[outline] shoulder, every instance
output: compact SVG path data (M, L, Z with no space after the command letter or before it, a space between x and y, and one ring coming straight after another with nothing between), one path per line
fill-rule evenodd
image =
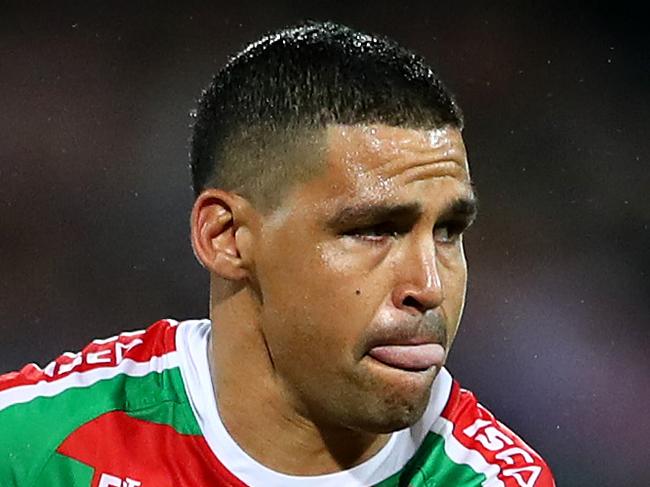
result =
M460 387L454 380L446 407L431 427L431 432L443 442L444 455L454 464L468 467L482 479L480 485L499 487L551 487L555 485L550 469L543 459L515 433L495 418L493 414L480 404L473 393Z
M160 320L144 330L128 332L106 339L94 340L79 352L65 353L42 368L35 364L30 364L17 371L0 376L0 486L31 486L38 472L68 435L82 425L107 412L137 409L165 400L175 400L182 389L175 386L180 380L176 347L176 332L178 323L172 320Z

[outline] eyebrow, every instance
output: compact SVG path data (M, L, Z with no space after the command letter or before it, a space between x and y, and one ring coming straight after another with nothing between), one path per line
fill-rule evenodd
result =
M442 219L454 217L461 217L466 220L470 224L477 218L479 204L477 196L473 192L471 195L457 198L451 201L449 205L442 211L439 219Z
M338 229L354 226L368 226L389 221L400 221L413 223L421 216L424 210L419 202L398 204L383 203L375 204L365 203L344 207L335 213L326 223L329 228ZM466 220L470 225L475 219L478 212L478 201L477 196L473 193L468 196L459 197L449 202L441 212L439 219L444 220L454 217Z
M421 205L419 203L395 204L382 203L378 204L363 203L342 208L332 217L327 222L327 226L336 229L344 228L353 225L365 226L387 221L400 220L415 221L423 212Z

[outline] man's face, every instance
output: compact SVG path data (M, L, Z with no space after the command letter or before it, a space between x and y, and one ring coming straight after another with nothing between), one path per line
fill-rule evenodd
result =
M297 184L279 206L264 218L255 251L255 272L262 298L261 325L272 363L289 401L302 414L320 424L378 433L383 433L407 427L419 419L428 403L432 382L443 365L457 331L464 303L467 270L460 233L472 222L475 208L464 145L459 130L450 127L429 131L382 126L335 126L326 129L326 165L323 172L304 184Z

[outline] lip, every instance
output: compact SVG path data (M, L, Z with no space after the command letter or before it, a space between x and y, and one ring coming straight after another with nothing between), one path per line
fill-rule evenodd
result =
M376 346L370 349L367 353L373 359L387 366L398 369L411 372L418 372L427 370L435 366L442 367L445 356L445 349L441 344L416 340L410 342L412 343L389 344Z
M429 310L418 319L412 316L382 316L371 328L363 347L363 355L382 365L399 371L416 372L423 372L436 366L441 369L446 359L447 330L446 326L447 320L440 310Z
M415 330L411 331L407 329L401 329L396 327L395 329L385 330L375 334L365 342L365 347L366 353L372 349L377 347L388 346L413 346L431 344L437 344L445 348L446 336L444 329L440 328L431 331L423 332L425 330Z

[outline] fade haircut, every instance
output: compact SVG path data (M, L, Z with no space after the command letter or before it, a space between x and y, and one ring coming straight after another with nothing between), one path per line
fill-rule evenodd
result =
M462 115L458 106L433 69L419 56L384 37L359 32L348 27L330 22L306 22L264 36L235 55L216 75L199 99L194 122L190 156L194 192L198 196L205 188L216 187L241 194L261 209L269 209L275 206L289 186L309 178L322 160L323 129L332 124L354 125L382 124L406 128L432 129L447 125L462 128Z

